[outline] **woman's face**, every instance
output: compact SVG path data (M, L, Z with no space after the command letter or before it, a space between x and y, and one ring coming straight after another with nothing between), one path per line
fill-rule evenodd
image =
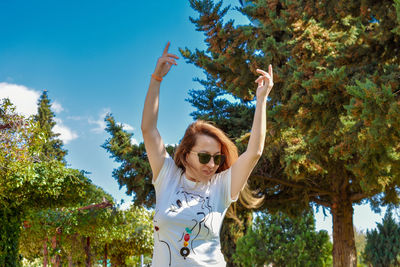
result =
M213 156L208 163L204 164L200 163L199 158L197 153L207 153L211 155L221 154L221 144L215 139L207 135L197 135L196 142L191 151L186 157L187 164L186 165L186 170L185 174L188 179L194 181L205 182L209 181L218 169L219 165L215 164Z

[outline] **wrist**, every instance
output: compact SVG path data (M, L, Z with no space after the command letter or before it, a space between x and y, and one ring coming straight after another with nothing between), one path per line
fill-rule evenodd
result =
M152 75L151 73L151 77L156 80L160 82L164 79L158 75L157 75L153 73Z
M268 95L267 94L263 94L261 95L256 95L256 101L262 101L263 102L267 100L268 99Z

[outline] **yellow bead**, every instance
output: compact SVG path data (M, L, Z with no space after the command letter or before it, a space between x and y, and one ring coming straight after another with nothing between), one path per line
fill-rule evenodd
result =
M187 247L188 246L188 242L184 241L184 247Z

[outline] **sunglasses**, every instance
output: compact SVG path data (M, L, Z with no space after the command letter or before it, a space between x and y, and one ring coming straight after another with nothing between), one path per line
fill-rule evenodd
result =
M197 152L191 151L191 153L195 153L198 155L199 161L202 164L206 164L210 162L211 158L213 158L214 164L219 166L223 163L225 159L225 155L221 154L212 155L208 153L204 152Z

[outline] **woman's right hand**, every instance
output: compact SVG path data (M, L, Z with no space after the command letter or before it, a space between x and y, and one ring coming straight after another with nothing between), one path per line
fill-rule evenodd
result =
M169 41L164 49L162 56L158 59L156 67L154 73L157 76L162 78L163 77L168 73L172 65L177 65L175 59L179 59L179 57L173 54L168 53L169 45L170 47L170 43Z

